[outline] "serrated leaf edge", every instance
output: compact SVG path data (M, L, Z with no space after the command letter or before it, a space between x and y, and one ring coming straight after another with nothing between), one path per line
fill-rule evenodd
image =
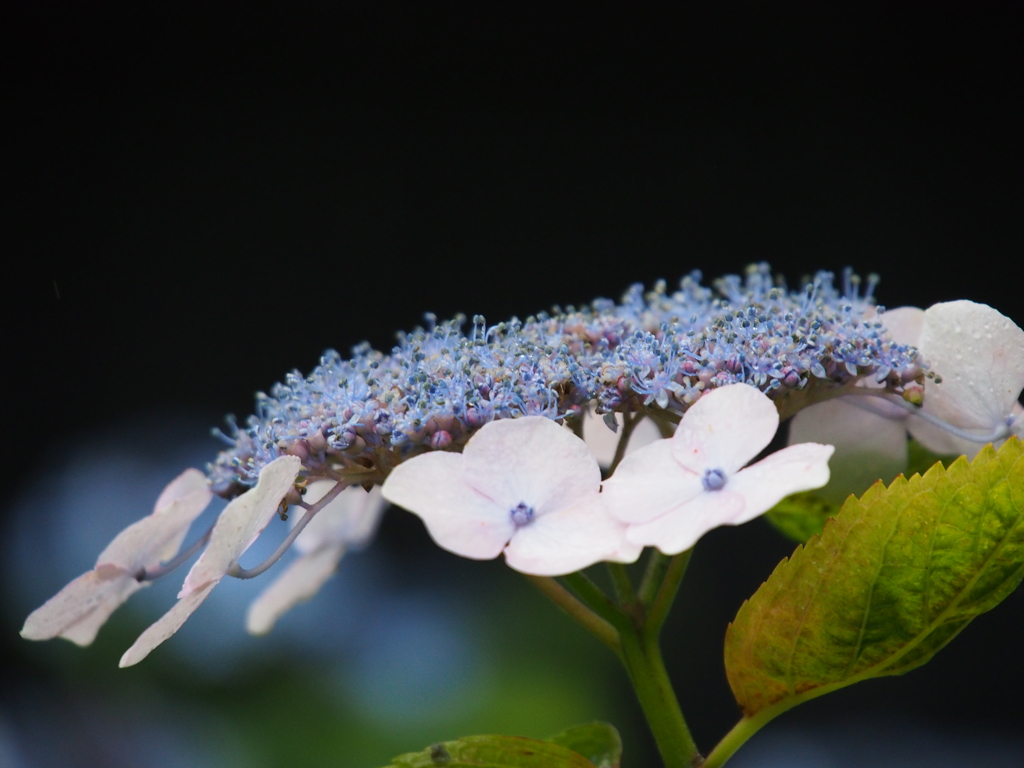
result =
M798 704L867 679L897 673L886 671L945 623L945 618L958 608L965 596L969 594L984 570L983 565L960 591L959 596L929 622L929 631L920 633L917 638L883 661L840 682L817 686L800 693L795 693L791 674L787 673L789 695L754 712L744 712L745 719L769 720ZM1021 444L1017 438L1011 438L998 452L989 444L971 461L961 456L948 467L937 461L923 476L915 473L908 479L900 474L888 487L879 481L870 487L859 499L851 495L840 510L840 516L849 505L874 503L879 495L898 485L905 484L911 487L915 495L928 490L912 487L925 483L932 487L944 476L967 469L974 470L997 460L1008 445ZM813 535L805 544L798 545L792 555L783 559L756 591L755 595L800 555L804 549L820 545L821 541L837 523L834 517L827 521L822 533ZM969 619L937 647L933 653L923 658L912 666L899 668L900 674L924 664L963 630ZM1008 537L1003 537L984 560L986 564L1001 551ZM1024 460L1024 451L1000 473L1007 476L1013 466ZM1024 564L1002 583L1008 583L1024 573ZM744 611L754 596L744 600L737 613ZM798 643L794 642L788 670L796 653ZM727 626L726 634L727 642L735 620ZM853 664L859 656L859 640L858 650L853 654ZM877 576L872 581L872 590L877 580Z

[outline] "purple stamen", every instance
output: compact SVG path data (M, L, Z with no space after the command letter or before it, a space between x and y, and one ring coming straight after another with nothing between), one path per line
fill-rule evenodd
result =
M523 502L519 502L515 507L510 510L511 519L518 528L529 523L534 517L534 509Z
M706 491L717 491L724 487L727 481L727 477L723 470L715 468L706 470L702 478L702 485Z

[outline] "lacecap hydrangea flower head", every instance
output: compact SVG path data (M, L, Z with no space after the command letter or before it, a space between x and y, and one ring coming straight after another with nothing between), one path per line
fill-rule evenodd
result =
M988 391L984 372L962 387L930 368L929 354L946 361L941 343L890 332L873 295L875 277L864 286L849 270L838 287L826 271L792 291L762 263L705 287L697 271L682 280L678 289L632 287L618 303L606 299L488 326L482 316L440 322L428 315L426 326L398 336L398 343L386 354L362 344L347 359L329 350L309 376L291 373L268 393L258 393L255 415L219 436L228 444L203 474L191 469L170 484L152 514L122 532L88 571L28 617L22 635L32 640L61 636L86 645L113 610L146 582L163 575L204 549L186 577L178 602L126 652L121 665L134 664L174 633L225 576L250 578L264 572L294 541L302 555L257 598L247 619L250 631L264 633L295 603L311 597L337 567L347 549L367 543L386 499L419 515L440 547L478 560L504 554L509 566L537 576L566 574L600 561L631 562L649 545L669 554L687 549L709 528L751 520L788 494L827 483L830 442L813 438L745 466L769 444L780 422L804 408L846 395L901 413L919 413L962 439L965 430L995 428L973 439L1005 437L1012 428L1013 375ZM290 534L269 561L248 570L238 562L261 531L295 507ZM178 555L188 529L213 494L232 499L211 529ZM957 421L956 412L984 412L983 421ZM967 325L989 322L969 312L962 316ZM927 410L945 391L951 404ZM1005 327L999 341L1018 338Z

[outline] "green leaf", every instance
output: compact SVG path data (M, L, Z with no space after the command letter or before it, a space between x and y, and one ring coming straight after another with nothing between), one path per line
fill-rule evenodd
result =
M550 742L519 737L493 736L472 736L433 745L422 752L408 753L394 758L390 768L595 768L594 764L577 752L565 746Z
M622 743L618 731L610 724L599 722L574 726L548 739L549 742L563 746L584 756L597 768L619 768L622 751Z
M970 463L962 456L945 469L939 463L923 475L896 479L887 489L878 482L859 500L851 497L823 532L780 563L766 583L740 609L726 634L725 661L730 685L746 716L765 720L803 701L871 677L901 674L926 662L978 615L994 607L1014 590L1024 575L1024 450L1020 441L1012 438L997 452L989 445Z
M839 506L821 498L812 491L795 494L782 500L773 508L765 514L765 518L777 529L787 537L799 542L805 542L812 536L821 533L827 521L838 513Z

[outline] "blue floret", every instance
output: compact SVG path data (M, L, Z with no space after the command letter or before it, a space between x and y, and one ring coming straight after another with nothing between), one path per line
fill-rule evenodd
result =
M672 294L661 281L646 293L641 285L631 286L618 304L601 298L586 306L488 326L482 316L475 316L466 332L464 315L442 323L427 314L426 327L398 334L398 344L387 354L359 344L347 360L330 349L307 377L293 371L267 393L257 393L256 411L240 429L231 421L227 447L208 469L215 490L229 497L253 485L262 467L284 453L300 456L311 475L335 476L366 485L380 482L397 462L428 449L459 450L478 427L492 420L530 415L573 421L592 403L599 413L630 410L673 421L709 389L736 382L754 385L774 399L785 416L831 391L869 376L898 394L903 384L920 379L926 366L915 349L889 339L875 311L872 276L861 295L860 280L847 269L839 292L832 273L820 272L799 291L789 291L765 263L750 266L744 276L727 275L706 288L698 271L686 276Z

